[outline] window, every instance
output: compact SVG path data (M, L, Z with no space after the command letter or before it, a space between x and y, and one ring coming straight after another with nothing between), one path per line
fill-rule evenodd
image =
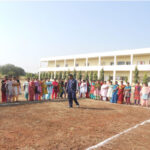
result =
M80 64L76 64L76 67L80 66L78 65Z
M121 61L117 62L117 65L125 65L125 62Z
M68 64L66 64L65 67L68 67Z
M139 61L138 60L137 65L141 65L145 64L145 61Z
M56 65L56 67L60 67L60 65Z
M114 65L114 62L111 62L110 64L111 66Z
M128 61L127 60L126 65L131 65L131 63L132 62Z

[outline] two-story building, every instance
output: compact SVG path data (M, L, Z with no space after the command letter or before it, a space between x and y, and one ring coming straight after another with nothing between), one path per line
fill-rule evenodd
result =
M74 70L78 71L82 71L82 73L88 72L88 73L92 71L97 72L98 77L98 79L100 75L100 71L103 67L104 70L104 74L105 78L106 81L111 76L113 80L113 82L116 80L123 80L128 77L128 81L131 83L133 82L135 66L136 68L136 65L139 71L139 76L141 80L146 72L149 77L150 77L150 48L144 48L142 49L127 50L115 51L98 53L84 54L77 55L63 56L58 56L43 58L41 58L40 63L39 75L42 72L54 72L52 73L56 74L56 72L70 71L70 72Z

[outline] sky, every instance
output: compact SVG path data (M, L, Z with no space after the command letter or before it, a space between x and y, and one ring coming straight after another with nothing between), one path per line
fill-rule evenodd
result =
M45 1L45 2L40 1L14 2L4 2L0 2L0 66L9 63L22 67L28 72L38 72L40 62L40 58L63 55L71 55L75 54L110 51L150 47L150 2L107 2L97 1L93 2L88 1L60 2Z

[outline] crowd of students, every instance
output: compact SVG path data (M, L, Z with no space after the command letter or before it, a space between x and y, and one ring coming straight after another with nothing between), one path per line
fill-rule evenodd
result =
M123 104L124 102L127 104L131 104L131 85L128 83L124 84L122 80L119 85L117 81L113 85L112 81L105 82L99 81L93 81L89 82L89 81L84 80L82 81L78 81L77 83L78 94L79 98L89 98L97 100L109 101L112 103L116 103ZM56 80L55 78L53 82L49 79L40 80L36 79L28 79L24 82L23 86L24 94L27 101L32 101L56 99L62 99L67 97L67 91L66 89L68 80ZM18 97L21 93L21 85L19 79L15 77L5 77L5 78L1 83L2 98L2 102L13 102L18 101ZM148 101L150 98L150 88L146 83L141 86L140 83L137 83L134 88L133 99L134 97L134 103L140 105L144 106L145 104L148 108Z

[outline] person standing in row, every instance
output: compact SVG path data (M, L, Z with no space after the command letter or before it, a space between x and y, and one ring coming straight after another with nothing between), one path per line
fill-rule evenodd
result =
M52 87L52 83L49 78L47 82L46 81L47 87L47 92L48 92L47 96L47 100L50 100L51 98L53 86Z
M111 97L112 99L113 92L113 88L112 81L109 81L109 86L107 96L107 97L110 102Z
M127 86L124 88L124 92L125 94L124 95L126 102L127 105L132 103L130 103L131 91L131 87L129 83L130 82L127 82Z
M147 105L145 106L148 107L148 101L150 98L150 86L149 88L147 83L145 83L144 82L143 87L141 91L142 105L143 106Z
M115 81L115 85L113 85L113 90L112 99L109 101L112 103L117 103L118 97L118 83L119 82Z
M35 100L37 101L39 97L39 92L40 94L39 89L39 84L40 84L37 78L35 81Z
M76 104L78 108L79 106L79 104L76 97L76 93L78 90L78 84L76 80L74 79L72 74L69 75L69 80L67 86L68 99L69 103L69 108L72 108L73 106L73 99Z
M16 77L14 77L12 82L13 90L13 102L17 101L16 102L18 101L19 91L19 82L18 82Z
M123 81L121 81L121 85L118 86L118 102L116 103L123 104L124 98L124 92L125 84L124 86Z
M13 88L12 83L13 85L12 78L11 76L10 76L6 83L6 88L7 98L7 102L11 102L13 95Z
M140 99L141 95L140 97L141 88L140 83L137 83L135 87L134 94L134 102L136 106L136 104L140 105Z
M101 92L102 100L105 101L107 100L107 94L109 86L107 84L105 80L101 88Z
M29 99L30 101L34 101L35 91L35 86L34 79L32 79L32 80L29 84Z
M29 87L30 79L29 78L24 82L23 86L24 90L24 95L26 100L28 101L29 99Z
M3 79L1 83L1 87L2 99L2 103L3 103L7 102L6 89L6 83L8 79L7 80L7 76L6 75L4 81Z
M55 78L53 84L52 82L53 86L52 97L53 100L54 96L55 94L55 100L57 98L58 92L58 83Z

